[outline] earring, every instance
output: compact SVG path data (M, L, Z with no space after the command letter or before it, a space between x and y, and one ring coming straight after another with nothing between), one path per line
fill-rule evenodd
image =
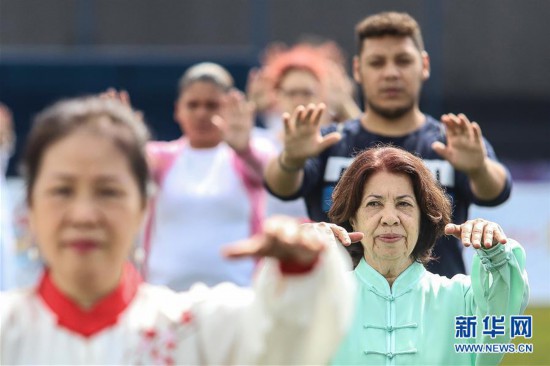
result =
M34 244L28 248L26 253L29 260L33 262L38 261L40 257L39 249L38 249L37 245Z
M145 251L143 247L141 246L135 248L133 255L134 262L138 265L143 265L145 260Z

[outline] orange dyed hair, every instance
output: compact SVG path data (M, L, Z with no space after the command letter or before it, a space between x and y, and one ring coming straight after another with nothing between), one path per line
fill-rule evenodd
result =
M308 71L324 86L326 86L326 80L329 76L330 71L328 62L331 62L329 55L321 46L313 46L305 44L300 44L288 49L282 50L278 50L267 55L264 64L265 75L272 84L274 88L278 88L283 78L289 71L298 69Z

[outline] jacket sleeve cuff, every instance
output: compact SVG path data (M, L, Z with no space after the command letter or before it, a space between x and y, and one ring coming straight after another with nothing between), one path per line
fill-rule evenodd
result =
M319 261L319 255L318 257L309 264L305 264L299 263L295 261L279 261L279 268L281 272L285 275L296 275L309 273L310 271L314 269Z
M485 270L490 272L497 270L508 262L512 253L507 249L508 245L498 244L488 249L477 249L476 251L480 259L481 263Z

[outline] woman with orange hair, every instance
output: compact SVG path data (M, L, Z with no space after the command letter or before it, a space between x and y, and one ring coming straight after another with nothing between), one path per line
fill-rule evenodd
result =
M256 133L273 141L276 146L281 147L283 123L280 114L293 112L300 105L306 106L311 104L324 103L328 106L328 113L323 114L321 124L326 125L333 121L337 122L357 117L361 112L353 98L353 87L345 71L342 52L334 42L325 42L319 45L307 43L300 43L288 49L279 44L274 44L266 50L261 71L251 73L249 85L249 98L253 100L259 109L268 104L263 96L272 93L275 112L273 118L264 118L262 123L265 130L257 129ZM267 215L281 213L301 217L308 217L303 199L284 202L270 195L267 202ZM264 82L264 94L253 92L262 89L256 86Z
M272 106L280 113L289 113L295 110L297 106L323 102L329 106L322 123L338 122L357 117L361 112L353 97L353 85L345 70L345 63L343 53L334 42L326 42L316 45L304 42L289 48L277 43L271 46L266 50L261 71L252 71L249 83L249 96L257 105L257 109L262 110ZM278 118L265 121L264 126L275 135L282 129L282 121ZM263 93L254 92L262 88L254 87L260 83L264 84ZM267 103L264 96L271 93L273 101Z

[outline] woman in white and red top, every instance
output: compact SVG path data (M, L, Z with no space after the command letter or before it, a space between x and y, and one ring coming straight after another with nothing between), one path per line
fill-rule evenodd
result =
M220 248L225 243L243 239L259 231L264 215L264 201L266 197L262 179L263 169L274 149L268 140L251 139L251 130L253 126L253 111L243 94L233 88L233 81L229 73L219 65L211 63L200 63L188 69L179 81L179 94L175 106L174 117L185 136L177 140L168 142L150 142L147 147L148 158L158 190L145 237L145 274L147 281L156 284L166 285L175 290L187 290L194 283L199 281L211 286L227 281L240 285L251 284L255 262L251 259L229 261L220 255Z
M254 290L241 288L226 283L211 289L203 285L196 286L189 292L177 294L166 288L141 283L140 275L127 261L146 212L149 174L143 149L147 135L145 127L126 106L114 100L83 98L60 102L38 116L29 137L24 159L31 226L47 267L37 288L0 293L0 364L270 364L319 364L327 362L342 336L352 312L353 292L344 279L345 271L331 229L344 241L351 240L336 227L300 227L293 221L281 218L269 221L263 233L235 244L224 251L226 257L267 256L259 266Z

